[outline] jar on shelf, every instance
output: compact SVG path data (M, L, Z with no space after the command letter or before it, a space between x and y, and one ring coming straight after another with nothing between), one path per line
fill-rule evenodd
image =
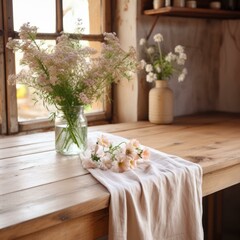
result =
M196 8L197 6L197 1L187 1L186 3L186 7L191 8Z
M165 6L165 0L153 0L153 9L158 9Z
M213 9L221 9L222 6L220 1L211 1L209 5L210 8Z
M170 7L171 5L171 0L165 0L165 7Z
M173 0L173 6L176 7L185 7L185 0Z

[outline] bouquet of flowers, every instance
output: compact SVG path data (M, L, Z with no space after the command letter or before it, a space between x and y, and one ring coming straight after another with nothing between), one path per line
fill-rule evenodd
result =
M71 141L78 146L82 144L77 141L78 127L76 124L77 114L71 111L74 107L87 105L100 98L103 94L105 89L113 83L117 83L122 78L130 79L132 71L136 69L137 63L135 51L132 47L127 51L122 50L118 39L114 33L104 33L104 39L100 56L96 56L97 51L89 47L83 46L81 40L71 38L70 35L63 33L57 38L55 46L47 46L45 42L36 40L37 32L37 27L33 26L26 22L20 29L19 35L20 39L8 39L7 47L15 51L20 50L23 54L20 64L25 66L18 74L9 76L9 83L14 84L18 82L35 89L35 93L43 102L45 106L53 105L62 112L67 122L64 132L68 133L64 146L70 145ZM55 117L54 112L51 117Z
M99 168L103 170L110 170L116 172L124 172L135 168L140 161L145 161L149 160L150 154L149 149L141 147L140 142L136 139L132 139L128 142L122 142L118 144L114 145L106 136L102 135L102 136L98 138L96 144L92 145L92 147L83 154L80 155L82 160L83 167L87 169L92 168Z
M146 55L146 59L141 60L141 66L145 70L147 74L146 78L147 82L152 82L156 80L166 80L170 78L174 73L178 73L178 81L181 82L184 80L187 73L187 69L183 67L187 58L186 54L183 46L179 45L175 47L174 52L169 52L168 54L164 54L162 50L161 45L163 41L163 36L159 33L153 37L156 44L154 45L148 45L148 44L145 38L140 39L140 44L144 49Z

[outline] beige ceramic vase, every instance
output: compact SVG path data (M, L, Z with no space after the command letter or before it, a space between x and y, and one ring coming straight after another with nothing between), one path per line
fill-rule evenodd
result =
M173 122L173 94L172 90L168 87L168 82L165 80L156 80L155 83L155 87L150 90L149 95L149 120L151 123L160 124L169 124Z

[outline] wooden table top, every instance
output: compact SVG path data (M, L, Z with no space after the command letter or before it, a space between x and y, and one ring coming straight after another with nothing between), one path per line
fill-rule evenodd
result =
M41 133L17 136L0 137L0 238L5 235L6 238L14 233L16 237L19 231L31 232L33 225L36 231L47 227L57 225L63 221L85 215L108 207L110 195L107 190L90 175L82 166L78 156L63 156L55 152L54 145L54 132ZM240 114L224 114L219 113L215 114L189 116L177 118L172 125L155 125L148 122L124 123L89 127L89 131L100 131L112 133L129 139L136 138L144 145L172 154L176 155L193 162L198 163L202 166L204 175L203 180L203 196L207 195L240 182Z

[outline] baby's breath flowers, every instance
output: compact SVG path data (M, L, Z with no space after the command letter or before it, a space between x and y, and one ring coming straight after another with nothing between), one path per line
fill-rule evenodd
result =
M89 47L83 46L79 39L72 39L68 34L62 33L57 39L56 46L50 47L45 44L36 40L37 28L27 23L20 28L19 39L8 39L7 47L15 51L20 51L24 54L19 64L26 66L18 74L9 76L9 82L13 84L18 83L24 84L35 89L40 98L48 104L52 104L58 108L77 106L89 104L102 96L104 89L112 83L117 83L122 77L130 79L132 71L136 70L137 64L135 51L132 47L126 52L122 50L118 39L114 33L104 33L104 40L100 57L96 57L97 50Z
M110 170L116 172L120 172L120 173L136 168L138 163L142 161L139 160L146 161L150 159L150 153L148 149L144 147L142 147L137 139L132 139L128 142L122 142L118 144L114 145L105 135L101 135L97 140L96 144L92 145L90 149L88 149L85 153L80 155L82 161L83 167L87 169L92 168L99 168L103 170Z
M187 55L184 51L184 47L180 45L175 47L174 52L170 52L165 55L162 51L161 45L164 40L162 35L159 33L153 36L153 38L156 44L152 46L149 46L146 39L142 38L139 43L145 50L146 58L141 60L141 66L143 70L144 68L147 74L146 77L146 82L152 82L156 80L166 80L170 78L174 73L178 74L178 81L180 82L184 81L185 77L187 73L187 69L182 67L187 59Z
M68 130L71 131L74 125L72 116L67 116L70 110L77 106L82 106L90 104L94 101L102 97L105 92L105 89L113 83L118 83L120 79L124 78L131 79L132 72L136 70L138 65L134 48L130 47L128 51L121 49L119 41L115 33L103 33L104 41L102 44L102 49L99 56L96 50L82 45L81 39L72 39L69 34L62 33L56 40L56 45L51 47L47 46L45 42L36 40L37 34L37 27L31 26L28 22L20 28L19 39L9 39L7 46L10 50L23 52L23 56L20 62L24 67L18 74L9 76L8 80L10 84L22 83L29 87L35 88L35 93L39 96L36 100L40 99L43 100L45 106L54 105L58 110L62 111L68 121ZM78 143L73 138L74 144Z

